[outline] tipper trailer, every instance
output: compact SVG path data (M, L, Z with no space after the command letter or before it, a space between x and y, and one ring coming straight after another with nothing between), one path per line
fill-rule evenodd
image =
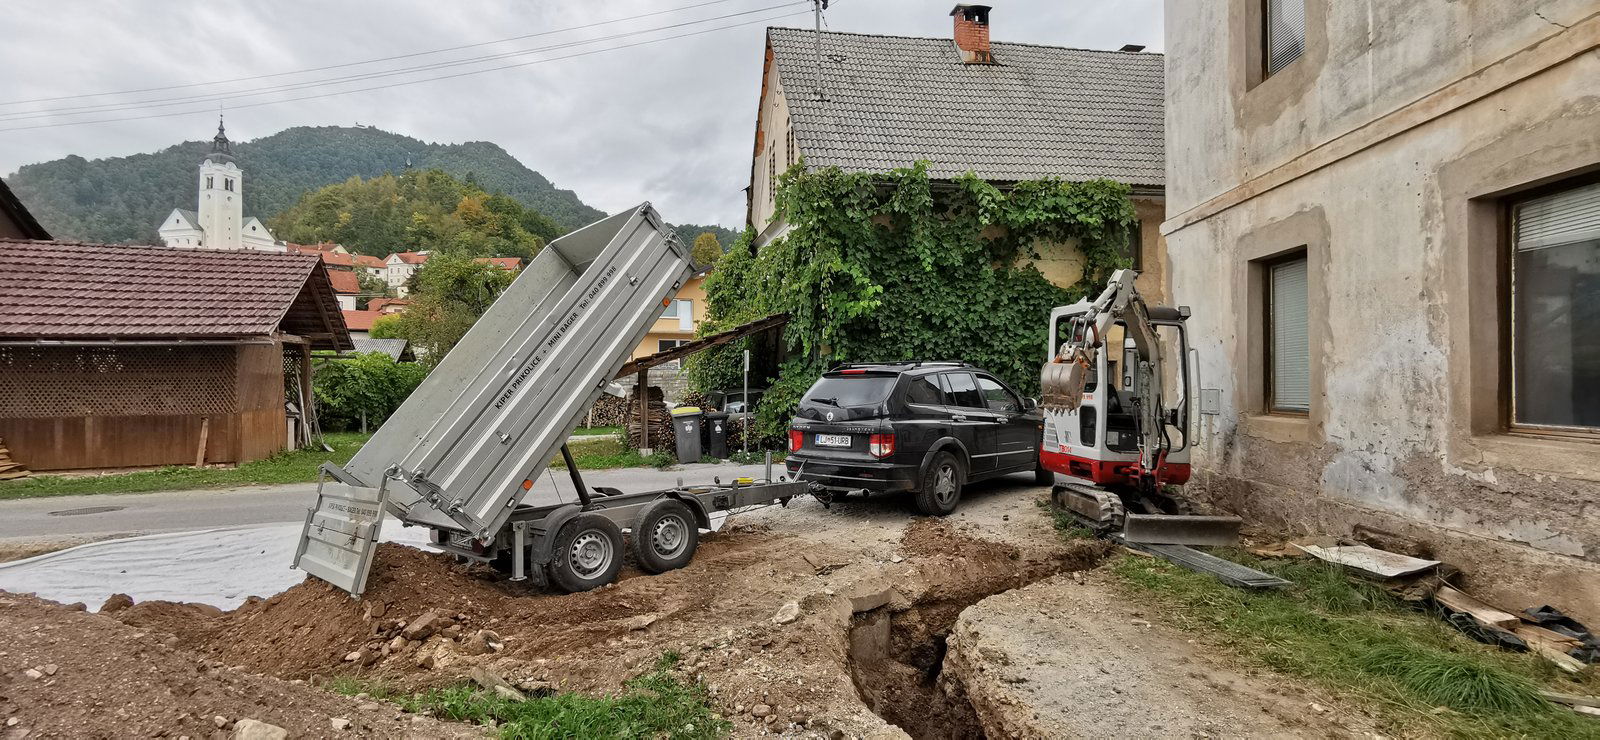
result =
M386 509L404 525L429 527L434 547L464 559L493 564L511 576L578 592L613 582L624 558L624 529L629 529L637 562L646 571L661 572L686 565L716 512L789 500L810 491L810 484L766 477L633 493L587 488L564 443L590 406L606 389L666 305L693 273L689 251L647 202L551 241L346 465L323 464L316 504L309 508L293 565L357 596L364 591ZM550 500L557 492L539 482L557 453L563 455L579 501Z

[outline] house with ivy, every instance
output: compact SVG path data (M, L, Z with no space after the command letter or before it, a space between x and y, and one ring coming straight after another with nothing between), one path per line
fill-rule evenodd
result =
M1122 248L1141 273L1140 289L1150 295L1163 296L1165 252L1158 226L1164 219L1164 57L1133 45L1110 51L991 41L989 6L956 5L951 36L936 38L821 32L811 30L778 27L768 28L750 174L747 217L757 249L787 234L794 225L779 205L780 176L802 159L809 170L835 168L848 173L886 173L924 161L936 200L967 173L1006 192L1021 183L1055 179L1071 182L1106 180L1126 185L1133 202L1135 221ZM1085 255L1075 239L1030 245L1029 261L1054 284L1070 288L1083 278ZM1001 227L986 223L989 238Z

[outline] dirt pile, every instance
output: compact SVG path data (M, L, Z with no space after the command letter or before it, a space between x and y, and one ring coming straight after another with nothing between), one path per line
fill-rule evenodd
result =
M246 673L187 651L180 638L123 624L107 616L75 611L29 596L0 593L0 634L7 636L0 650L0 738L57 737L89 738L183 736L194 738L227 737L236 723L249 718L283 728L293 737L473 737L479 734L463 727L398 713L393 707L336 696L309 686Z

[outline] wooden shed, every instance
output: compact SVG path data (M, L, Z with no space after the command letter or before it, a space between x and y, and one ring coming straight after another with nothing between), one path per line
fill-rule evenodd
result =
M14 459L35 471L208 463L239 463L263 458L309 439L315 420L301 410L311 409L311 349L352 349L331 282L317 256L242 250L225 251L0 239L0 434Z

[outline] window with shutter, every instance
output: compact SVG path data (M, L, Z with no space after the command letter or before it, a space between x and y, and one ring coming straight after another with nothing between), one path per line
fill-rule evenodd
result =
M1306 23L1305 0L1265 0L1263 37L1265 74L1270 76L1282 70L1301 57L1305 47Z
M1512 420L1513 424L1600 430L1600 184L1593 184L1523 201L1513 207L1512 292Z
M1307 259L1302 256L1268 265L1266 272L1266 324L1268 332L1267 392L1269 408L1275 412L1308 413L1310 406L1310 360Z

